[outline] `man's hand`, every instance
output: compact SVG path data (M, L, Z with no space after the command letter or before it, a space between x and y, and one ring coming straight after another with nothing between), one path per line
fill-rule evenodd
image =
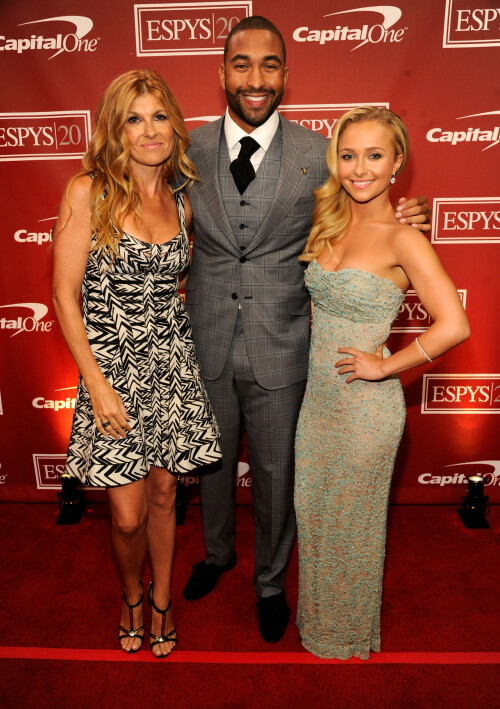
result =
M403 197L398 200L395 216L402 224L408 224L424 233L430 232L431 226L430 222L431 210L426 197L421 196L409 199Z

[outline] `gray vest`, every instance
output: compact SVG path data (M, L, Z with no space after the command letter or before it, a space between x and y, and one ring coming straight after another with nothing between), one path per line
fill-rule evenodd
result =
M234 233L243 253L271 205L275 196L281 167L282 147L282 131L279 127L258 168L255 179L249 184L243 195L239 193L230 170L230 161L227 144L222 130L219 146L218 164L219 186L223 202Z

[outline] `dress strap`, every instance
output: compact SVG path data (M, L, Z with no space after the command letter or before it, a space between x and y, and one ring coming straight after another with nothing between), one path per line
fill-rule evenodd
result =
M187 233L186 229L185 206L185 196L184 191L178 189L174 194L181 229L184 235L188 234Z

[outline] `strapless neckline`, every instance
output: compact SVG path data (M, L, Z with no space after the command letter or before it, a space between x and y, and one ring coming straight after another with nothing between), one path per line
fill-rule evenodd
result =
M400 294L404 295L404 291L395 284L392 280L362 269L351 267L347 267L337 270L333 271L326 269L320 265L315 258L311 263L315 263L320 270L325 274L336 275L349 271L359 273L383 281L392 285Z

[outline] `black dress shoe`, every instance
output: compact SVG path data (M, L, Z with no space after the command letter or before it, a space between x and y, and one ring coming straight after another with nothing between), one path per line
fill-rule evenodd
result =
M288 623L290 610L287 604L285 592L284 591L279 594L263 598L259 598L257 604L259 627L262 637L267 643L274 643L279 641L284 633Z
M236 565L237 556L235 550L230 560L227 564L218 566L214 564L209 564L204 561L198 563L193 566L193 572L184 589L183 595L186 600L192 601L197 600L208 594L214 589L219 578L222 573L231 569Z

